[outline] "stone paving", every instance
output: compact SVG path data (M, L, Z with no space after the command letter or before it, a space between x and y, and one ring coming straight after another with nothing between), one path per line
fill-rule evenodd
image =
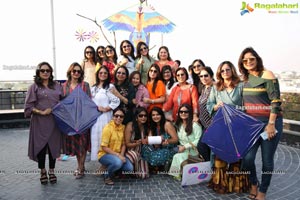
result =
M39 181L39 171L36 163L28 159L27 155L28 135L28 129L0 129L0 199L10 200L17 199L35 200L36 199L76 199L80 200L109 199L175 199L212 199L216 200L237 199L248 199L246 194L238 194L234 193L230 194L222 195L217 194L212 190L207 187L205 183L186 187L181 187L180 183L167 175L152 175L148 180L142 180L131 178L120 179L116 181L114 186L106 186L103 182L103 178L91 173L86 175L83 179L75 180L72 172L76 166L76 162L73 158L66 161L57 161L56 167L58 179L58 183L53 185L49 184L45 186L41 185ZM295 148L284 145L279 145L275 157L275 169L278 173L273 175L271 185L267 194L267 199L289 199L291 200L300 199L300 149ZM96 162L86 162L86 169L90 172L95 171L100 165ZM260 153L257 158L260 159Z

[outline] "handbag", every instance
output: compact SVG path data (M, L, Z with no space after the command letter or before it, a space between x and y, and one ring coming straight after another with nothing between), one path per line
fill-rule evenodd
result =
M181 169L180 171L182 172L184 166L188 164L203 162L205 162L205 160L199 152L196 147L193 143L189 142L191 144L192 148L197 154L198 155L191 155L190 150L189 148L189 151L188 158L181 163Z

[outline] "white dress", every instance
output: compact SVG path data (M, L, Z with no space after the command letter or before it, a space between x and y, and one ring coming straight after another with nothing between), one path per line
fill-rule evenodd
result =
M93 161L97 161L98 159L98 151L101 143L102 135L102 130L105 125L112 119L112 112L113 108L114 109L118 107L120 103L120 99L114 95L110 92L110 89L114 87L114 84L110 84L108 89L99 88L96 86L91 87L92 99L94 101L97 106L101 106L105 107L109 106L112 110L111 111L106 112L101 114L98 118L95 124L92 126L91 131L91 160Z

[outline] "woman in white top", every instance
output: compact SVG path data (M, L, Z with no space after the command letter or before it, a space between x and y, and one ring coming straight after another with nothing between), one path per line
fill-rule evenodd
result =
M101 142L102 134L102 130L105 125L112 119L112 110L113 110L118 107L120 103L120 99L111 93L110 89L114 88L114 85L110 83L110 76L108 68L106 66L102 65L98 70L96 73L96 83L91 89L92 96L92 100L95 102L98 107L98 110L102 112L102 114L98 117L97 121L93 126L91 130L91 160L95 160L94 161L98 160L98 152Z
M118 60L118 66L126 66L129 72L129 76L131 73L131 72L135 71L135 62L134 47L130 41L128 40L123 40L120 45L120 49L121 55Z

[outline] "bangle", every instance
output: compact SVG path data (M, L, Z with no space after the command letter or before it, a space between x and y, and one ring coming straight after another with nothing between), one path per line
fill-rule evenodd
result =
M275 121L269 121L268 124L274 125L275 123Z

